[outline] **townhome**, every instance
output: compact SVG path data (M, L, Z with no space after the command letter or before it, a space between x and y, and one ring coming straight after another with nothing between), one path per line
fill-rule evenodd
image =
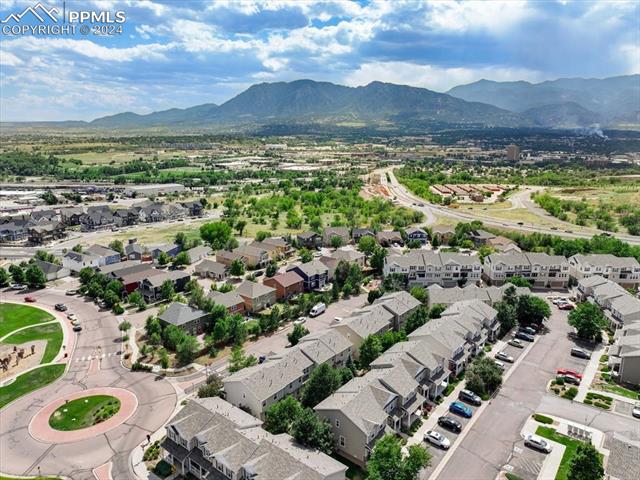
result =
M237 314L244 315L246 311L244 299L240 295L234 291L224 293L216 291L211 291L208 295L209 298L213 299L215 303L224 306L230 314Z
M263 283L268 286L276 290L276 296L277 300L285 300L301 293L304 291L304 279L294 271L288 271L288 272L277 274L272 277L264 279Z
M619 257L609 254L591 254L587 255L577 254L569 258L570 274L573 278L579 281L590 276L597 275L617 283L626 288L636 288L640 283L640 263L633 257Z
M380 305L383 307L393 315L393 329L398 330L405 326L404 325L409 317L423 304L409 293L405 291L398 291L386 294L374 301L373 305Z
M353 346L351 342L337 330L331 329L327 329L317 332L308 334L300 339L298 344L301 351L317 365L327 363L337 368L345 367L349 360L353 358Z
M558 288L563 288L567 286L569 281L569 263L564 256L550 255L544 253L520 252L489 254L484 261L483 278L492 285L503 285L510 277L519 276L531 282L535 287Z
M468 300L479 300L489 305L493 305L497 302L503 299L504 293L507 289L514 288L516 295L528 295L532 291L527 287L517 287L510 283L506 283L501 286L480 287L476 285L467 285L464 287L454 287L444 288L436 284L431 285L426 288L428 295L428 305L430 309L436 304L450 306L457 302Z
M412 241L420 243L422 245L428 244L428 235L423 229L415 227L409 227L404 230L407 242Z
M613 327L618 328L622 328L635 322L640 320L640 299L634 296L621 286L613 281L605 278L599 275L594 275L589 277L585 277L579 280L577 288L579 300L584 301L590 301L598 305L603 310L606 317L610 320Z
M79 219L82 231L89 231L108 228L115 226L115 218L111 210L108 205L101 205L99 206L92 206L88 207L86 213L82 214Z
M144 223L153 223L162 221L166 219L165 215L164 204L160 203L148 202L144 202L139 206L138 214L138 218L139 222Z
M370 335L379 334L383 333L393 328L394 315L382 305L373 305L354 311L352 315L331 326L331 328L340 332L353 346L353 354L355 360L359 355L359 349L365 338Z
M464 285L466 283L476 283L481 280L482 266L478 257L476 256L453 253L436 253L432 251L414 250L406 254L393 254L386 257L383 269L383 273L385 277L392 274L400 274L406 278L409 287L416 286L425 286L436 284L447 287Z
M204 259L194 267L195 274L203 278L210 278L217 281L223 281L227 279L228 275L228 267L225 265L216 261L209 259Z
M11 220L0 224L0 240L3 242L18 242L22 241L26 239L28 235L28 221L15 220Z
M316 249L322 246L322 236L315 232L303 232L296 235L296 239L298 247L303 247L309 249Z
M628 294L611 299L609 309L614 323L618 326L624 326L636 321L640 321L640 299Z
M255 313L270 307L276 303L276 289L263 284L258 283L248 280L244 280L234 291L243 298L245 305L245 309L250 312Z
M193 217L197 217L202 216L203 212L203 204L199 201L190 201L188 202L181 202L182 207L186 208L189 216Z
M261 421L220 398L191 399L167 424L165 437L161 444L165 461L174 466L179 475L190 475L203 480L253 479L284 480L300 479L309 480L345 480L347 467L325 454L300 446L287 434L273 435L263 430Z
M173 285L176 292L182 291L190 278L189 274L179 270L174 270L152 275L142 280L139 287L140 292L147 303L153 303L162 299L162 284L166 281L170 281Z
M206 312L182 303L174 302L169 305L165 311L157 316L163 326L174 325L186 333L192 335L200 335L204 330L210 315Z
M116 210L113 214L115 221L116 226L128 226L136 224L138 221L139 215L137 209L133 207L129 208L121 208Z
M347 227L328 227L323 230L322 238L323 246L329 247L333 246L332 239L335 237L339 237L343 246L351 242L350 232Z
M60 215L62 223L67 226L72 226L79 225L81 216L85 213L82 207L67 207L60 209Z
M63 238L65 234L65 228L63 224L57 221L48 222L44 221L34 225L27 226L27 238L29 242L34 245L41 245L49 241L56 239Z
M620 382L631 384L636 386L640 385L640 321L632 321L621 328L616 332L614 344L609 349L609 358L608 363L614 376L618 378Z
M269 263L270 259L269 252L261 248L246 245L244 246L240 246L233 250L233 253L244 259L245 265L249 268L264 268Z
M298 265L295 265L287 268L287 271L293 271L299 275L303 279L305 291L311 291L321 289L328 283L329 269L321 262L317 260L313 260L309 262Z
M455 378L465 369L471 358L471 354L467 346L468 332L463 332L460 327L449 319L440 318L432 320L408 335L410 340L422 340L426 341L429 349L447 359L447 367Z
M496 341L500 326L497 316L497 311L487 304L477 299L456 302L441 313L441 317L449 317L466 326L464 318L469 317L474 322L473 329L478 324L481 330L480 335L482 339L480 344L476 341L476 351L484 345L485 340L492 341Z

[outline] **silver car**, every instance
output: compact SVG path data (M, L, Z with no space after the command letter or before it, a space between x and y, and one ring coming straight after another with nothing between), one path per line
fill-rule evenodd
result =
M632 412L632 416L640 419L640 402L636 402L633 407Z
M550 453L553 448L551 444L541 437L537 435L531 434L526 436L524 442L525 446L541 451L545 453Z
M450 446L450 441L443 435L436 431L431 430L426 432L424 439L426 442L430 443L435 446L447 450Z
M514 363L514 358L506 353L505 351L501 351L496 354L495 357L497 359L505 361L509 363Z

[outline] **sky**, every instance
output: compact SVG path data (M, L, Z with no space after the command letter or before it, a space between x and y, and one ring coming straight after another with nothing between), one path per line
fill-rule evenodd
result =
M529 1L521 0L453 1L275 0L66 0L42 0L43 7L67 12L124 12L125 23L75 23L75 27L90 26L89 34L57 32L42 34L0 32L0 121L88 120L125 111L144 113L177 107L182 108L205 103L222 103L253 84L307 78L354 86L380 81L423 87L444 93L454 86L481 80L536 82L564 77L603 77L640 73L640 1ZM2 28L19 25L38 26L41 22L29 13L17 21L7 16L39 3L35 0L0 0ZM122 29L99 35L92 30L92 26ZM53 22L45 18L44 25L53 26Z

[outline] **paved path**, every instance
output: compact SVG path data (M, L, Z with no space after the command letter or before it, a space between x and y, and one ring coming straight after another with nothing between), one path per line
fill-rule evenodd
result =
M129 453L151 434L162 427L173 412L177 402L176 391L169 382L160 377L140 372L131 372L121 366L121 337L115 316L107 311L99 311L94 304L78 297L68 297L58 291L45 289L30 294L37 299L36 305L52 307L57 303L65 303L82 322L83 330L79 335L74 334L77 344L70 357L68 370L62 378L50 385L19 399L2 410L2 421L0 425L0 455L3 473L15 475L36 475L38 466L43 475L60 475L78 480L94 480L93 469L112 461L112 477L117 480L135 478L129 463ZM50 444L36 440L29 434L28 427L32 417L53 399L98 387L119 387L133 392L138 400L138 408L128 420L110 431L82 441L60 444ZM13 298L18 302L23 295L4 291L2 295L3 300ZM99 356L98 365L92 366L89 357Z
M583 373L583 377L578 388L578 393L575 398L576 401L583 402L598 371L600 357L602 356L607 346L602 343L592 354L588 364Z

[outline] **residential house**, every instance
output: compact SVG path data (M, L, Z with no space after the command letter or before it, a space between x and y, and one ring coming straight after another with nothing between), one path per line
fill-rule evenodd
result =
M400 232L394 231L379 231L376 235L376 239L381 246L385 247L389 247L398 245L400 246L404 245L404 242Z
M186 252L189 258L189 262L192 263L198 262L208 256L212 251L211 247L204 245L200 245L187 250Z
M383 306L374 304L367 307L356 310L350 316L331 326L331 328L336 330L342 334L353 346L353 354L355 360L359 357L359 349L364 340L367 336L381 334L393 328L394 315L387 309Z
M634 321L621 328L616 332L614 344L609 347L609 356L608 363L613 375L621 382L638 386L640 386L640 321Z
M275 289L276 291L276 296L277 300L283 300L288 299L295 295L302 293L304 290L304 279L294 271L288 271L288 272L277 274L272 277L264 279L263 284Z
M245 265L249 268L264 268L270 261L269 251L259 248L258 248L248 245L236 247L232 252L244 259Z
M569 263L564 256L554 255L549 255L545 253L519 252L510 252L508 253L498 253L489 255L484 259L483 276L486 281L492 285L502 285L511 277L518 276L530 281L534 287L563 288L567 286L569 281Z
M54 210L47 209L49 210L36 210L30 213L30 219L35 223L43 223L58 222L60 218L57 212Z
M476 247L487 245L488 242L497 236L493 234L484 230L479 229L477 230L472 230L467 233L466 237L473 242Z
M130 260L147 261L151 261L153 257L149 250L146 246L139 244L135 238L133 239L129 239L127 244L124 246L125 256Z
M267 252L269 259L274 260L278 260L281 256L281 248L280 246L263 242L254 241L248 245L249 247Z
M503 236L496 236L491 238L486 241L486 245L494 249L499 252L512 251L520 252L521 250L514 241L508 238Z
M287 268L287 271L293 271L299 275L303 279L305 291L310 291L322 289L327 284L329 272L327 267L321 262L317 260L313 260L309 262L298 265L295 265Z
M246 258L239 254L234 251L224 250L217 250L216 253L216 261L226 266L226 267L230 267L235 260L239 260L241 262L246 266Z
M67 226L72 226L79 225L81 217L84 213L83 207L64 207L60 209L60 215L62 223Z
M129 208L124 208L116 209L113 213L114 218L116 226L128 226L133 225L137 223L139 218L139 213L137 209L133 207Z
M182 303L174 302L169 305L165 311L158 315L158 318L164 326L173 325L181 329L186 333L194 336L203 333L205 327L210 315L206 312Z
M626 288L636 288L640 283L640 263L633 257L619 257L609 254L591 254L587 255L577 254L569 258L570 274L575 280L580 280L594 275L598 275L610 280Z
M412 314L417 311L422 304L414 297L409 293L405 291L397 291L388 293L374 301L373 305L381 305L393 315L393 328L397 330L401 329Z
M266 285L254 282L249 280L244 280L234 291L243 298L245 305L245 309L250 312L255 313L270 307L276 303L276 289Z
M182 202L181 205L188 210L188 215L192 217L197 217L202 216L203 212L203 204L199 201L190 201L188 202Z
M227 279L228 275L228 267L225 265L216 261L209 259L205 259L198 263L195 267L195 274L203 278L210 278L217 281L223 281Z
M595 288L605 284L609 283L609 280L604 278L600 275L590 275L592 276L584 277L577 281L577 288L579 300L584 301L589 297L593 295Z
M45 276L47 281L51 281L66 277L71 274L71 270L61 265L56 264L49 262L43 261L35 258L35 263L43 272Z
M121 271L115 273L115 278L121 282L127 294L139 289L142 281L156 275L163 275L166 271L153 268L150 264L144 263L137 266Z
M291 248L290 244L284 237L269 237L264 239L261 243L263 245L267 245L277 247L279 256L282 257L286 256L290 252Z
M98 266L109 265L115 263L121 262L121 254L115 250L96 244L89 246L85 251L85 253L97 256L99 259Z
M67 268L73 273L78 273L84 268L88 267L93 268L97 268L100 264L100 257L90 254L84 253L80 253L73 251L68 251L63 257L62 261L63 267Z
M341 261L345 261L347 263L352 263L358 265L361 269L365 267L365 255L351 247L342 247L337 249L328 256L323 256L318 260L328 268L328 280L333 281L335 271L338 265Z
M99 266L97 270L101 273L105 275L112 276L114 279L120 271L128 272L132 267L140 268L141 266L144 268L149 268L149 266L135 260L127 260Z
M44 221L34 225L29 225L27 229L28 242L35 245L40 245L52 240L64 237L65 233L65 228L63 224L57 221L48 222Z
M366 228L354 228L352 231L352 237L355 243L357 243L362 237L369 236L375 238L375 233L372 229Z
M152 246L150 251L153 259L157 259L162 252L166 253L170 257L175 257L181 250L181 245L174 243L167 244L160 245Z
M336 368L341 368L346 366L349 360L353 358L353 344L337 330L331 329L326 329L318 332L308 334L301 338L298 344L301 351L317 365L327 363Z
M203 480L250 479L281 480L345 480L347 467L326 454L300 446L287 434L273 435L262 429L261 421L218 397L191 400L167 424L165 437L161 444L165 461L174 466L179 475L188 475Z
M175 270L153 275L143 279L140 283L139 288L140 292L147 303L153 303L162 299L162 286L165 281L171 281L174 286L174 290L178 292L182 291L190 278L189 274L180 270Z
M471 340L471 333L448 318L441 317L437 319L433 319L409 334L409 340L425 340L430 350L444 357L447 362L447 367L455 378L463 371L471 359L471 351L468 347L467 340Z
M439 245L448 244L455 234L455 230L453 227L445 225L436 225L431 228L431 232L433 236L437 241Z
M298 247L302 248L313 249L319 248L322 244L322 236L315 232L303 232L296 235L297 243Z
M391 254L385 258L383 273L385 277L392 274L400 274L406 278L408 286L425 286L436 284L447 287L464 285L466 283L476 283L481 280L482 266L478 256L453 253L437 253L425 250L413 250L406 254Z
M412 241L417 242L423 245L427 244L429 239L427 233L423 229L414 227L409 227L405 229L405 235L408 242Z
M108 205L100 205L98 206L92 206L88 207L86 212L79 216L79 220L82 231L89 231L115 227L115 218L111 210Z
M339 237L342 245L346 245L350 243L351 239L349 229L346 227L328 227L323 230L322 238L323 246L329 247L333 246L332 239L335 237Z
M210 291L208 295L209 298L213 299L216 304L224 306L230 314L237 314L244 315L246 311L245 306L245 301L236 291L232 291L224 293L216 291Z

